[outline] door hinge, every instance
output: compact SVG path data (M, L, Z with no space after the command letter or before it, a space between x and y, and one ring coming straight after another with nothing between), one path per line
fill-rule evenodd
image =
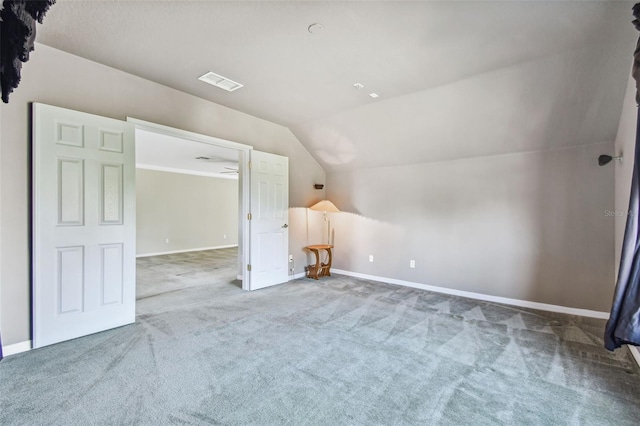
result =
M250 213L247 214L247 219L250 220L252 220L252 214Z
M251 169L252 167L252 161L249 161L248 164L248 168Z
M247 264L247 271L251 271L252 269L251 270L251 265L249 264Z

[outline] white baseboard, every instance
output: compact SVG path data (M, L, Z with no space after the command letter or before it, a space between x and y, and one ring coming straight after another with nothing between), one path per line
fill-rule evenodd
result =
M32 349L32 344L31 340L30 340L6 346L3 346L2 350L4 358L5 357L9 356L28 351Z
M182 253L201 251L219 249L227 248L238 247L238 244L231 245L226 245L210 247L206 247L190 249L178 250L162 252L151 253L141 254L137 254L136 257L137 258L156 256L162 255Z
M627 345L634 359L638 365L639 367L640 365L640 351L638 347L636 346L631 345Z
M237 275L237 280L238 280L242 281L243 280L243 276L241 275Z
M440 293L464 297L479 300L492 302L540 310L594 318L605 319L609 318L610 313L549 304L489 295L435 286L395 279L375 276L337 269L332 269L331 272L354 277L414 288Z

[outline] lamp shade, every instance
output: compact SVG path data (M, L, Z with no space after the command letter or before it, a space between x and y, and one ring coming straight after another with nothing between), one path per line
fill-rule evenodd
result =
M326 212L340 212L340 211L331 201L327 200L323 200L319 202L310 207L308 207L312 210Z

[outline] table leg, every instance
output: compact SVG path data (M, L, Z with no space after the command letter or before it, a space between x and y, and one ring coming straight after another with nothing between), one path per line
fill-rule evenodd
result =
M330 270L332 263L332 249L328 248L324 250L328 253L328 258L327 263L322 263L322 270L320 276L331 276L330 274Z
M321 266L320 255L317 249L309 249L314 253L316 260L316 261L315 265L310 265L309 267L308 274L308 278L312 278L317 280L319 279L318 277L321 270Z

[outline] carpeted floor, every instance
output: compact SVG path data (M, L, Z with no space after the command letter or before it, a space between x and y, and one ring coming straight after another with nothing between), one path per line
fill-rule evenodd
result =
M603 321L521 309L340 276L329 277L320 281L303 279L251 293L243 292L235 281L235 255L215 263L219 269L228 268L234 273L212 283L204 273L195 278L187 272L173 273L185 266L179 257L165 264L161 259L140 259L140 281L150 280L141 289L137 324L5 358L0 364L0 425L186 424L201 425L401 425L405 424L480 425L637 425L640 420L640 372L625 349L612 354L602 348ZM159 284L165 291L153 293L154 272L172 282Z
M202 303L203 298L220 297L237 293L242 286L242 282L236 279L238 272L238 248L231 248L211 250L138 258L136 274L137 278L136 288L137 306L137 315L143 315L157 313L180 308L186 308L192 304Z

